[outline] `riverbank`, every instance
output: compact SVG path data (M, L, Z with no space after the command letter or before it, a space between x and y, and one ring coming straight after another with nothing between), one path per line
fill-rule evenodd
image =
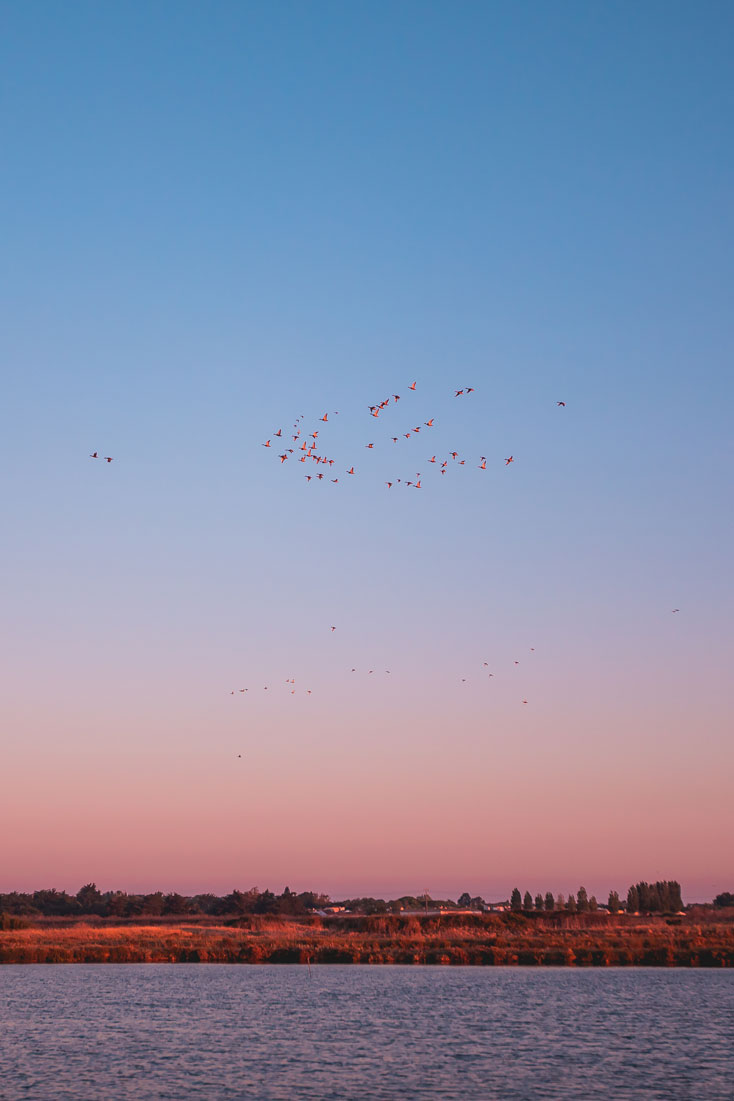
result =
M461 915L435 917L357 916L323 919L318 917L292 918L247 917L220 923L123 924L106 921L33 924L0 932L0 964L177 962L343 964L426 964L445 965L734 967L734 921L729 917L718 920L697 920L695 915L650 918L624 915L564 916L537 919L517 914L495 915Z

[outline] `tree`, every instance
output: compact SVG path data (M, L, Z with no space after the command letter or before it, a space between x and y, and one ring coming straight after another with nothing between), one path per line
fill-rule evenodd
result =
M128 896L123 892L108 892L103 896L104 908L107 916L122 916L128 913Z
M629 888L628 897L628 910L630 909L629 896L631 892L633 901L636 902L635 910L641 912L664 912L677 911L683 909L680 885L677 881L657 881L653 884L641 881Z
M259 914L273 913L277 912L277 899L273 892L267 889L259 895L253 911Z
M519 890L516 886L512 891L510 901L510 907L513 912L520 912L522 909L522 898Z
M640 909L640 898L637 887L632 886L628 889L626 907L627 913L637 913Z
M545 896L544 901L544 909L549 912L555 910L555 902L554 897L552 892L548 891Z
M562 910L566 909L566 902L565 897L563 893L559 893L556 898L555 909Z
M578 891L577 898L577 907L579 912L585 912L589 910L589 904L587 892L585 887L581 886Z
M536 911L542 911L544 907L544 902L542 893L538 893L535 897L534 903Z
M40 890L33 893L32 899L33 907L43 915L52 916L68 916L79 912L80 907L76 898L68 895L65 891L59 892L54 888Z
M730 892L723 892L714 897L713 902L713 906L716 908L734 907L734 893Z
M589 910L593 912L598 911L598 902L595 895L592 895L589 899Z
M576 900L572 892L568 898L566 905L567 911L572 912L576 912L577 908Z
M530 892L526 891L523 898L523 909L527 911L532 910L533 906L533 900Z
M301 914L305 912L305 908L296 894L290 891L289 887L286 886L282 894L277 901L277 912L284 914Z
M77 893L76 897L81 909L83 913L96 913L101 912L102 906L102 897L101 892L97 889L96 884L92 882L83 886Z
M470 908L471 904L471 897L468 892L464 892L457 900L457 905L459 908L466 909Z
M191 907L190 899L175 892L171 892L164 897L163 904L163 913L176 915L181 914L188 913Z
M618 893L614 890L610 890L608 898L608 908L610 913L617 913L620 909L620 901Z
M144 896L142 908L142 913L147 915L158 916L163 913L164 899L162 892L158 891Z

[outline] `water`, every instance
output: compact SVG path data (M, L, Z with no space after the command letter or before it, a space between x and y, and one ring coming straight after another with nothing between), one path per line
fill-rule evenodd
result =
M86 1101L222 1099L340 1099L463 1099L467 1101L594 1098L678 1101L734 1099L734 972L619 969L588 970L554 969L324 966L311 968L288 966L164 965L0 966L0 1098Z

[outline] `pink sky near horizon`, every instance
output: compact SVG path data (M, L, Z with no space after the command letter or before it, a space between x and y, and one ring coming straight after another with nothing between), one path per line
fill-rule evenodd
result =
M505 659L490 681L482 665L463 685L453 671L429 687L398 657L390 674L314 674L312 696L299 676L295 698L285 683L231 697L228 685L198 685L182 703L177 673L139 673L119 698L105 681L82 697L84 677L65 687L46 678L47 699L19 703L6 767L0 830L9 839L0 869L0 890L69 889L92 880L104 889L226 892L236 886L326 890L331 896L412 894L427 887L437 896L457 897L463 891L504 898L512 887L567 892L582 884L601 898L639 879L679 879L688 900L705 900L728 887L730 777L709 763L727 749L728 730L713 701L699 713L699 728L691 738L692 717L701 685L676 675L674 642L667 648L669 707L643 696L646 673L636 685L625 667L626 690L619 696L620 667L589 681L589 664L580 653L572 676L541 648L521 653L520 667ZM611 701L600 715L596 697L608 692Z

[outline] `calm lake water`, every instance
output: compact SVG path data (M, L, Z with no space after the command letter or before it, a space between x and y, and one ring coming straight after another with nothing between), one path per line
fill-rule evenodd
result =
M311 968L287 966L163 965L0 966L0 1097L7 1101L21 1099L105 1101L109 1099L305 1099L504 1099L593 1098L674 1101L734 1099L734 972L622 969L587 970L553 969L324 966Z

